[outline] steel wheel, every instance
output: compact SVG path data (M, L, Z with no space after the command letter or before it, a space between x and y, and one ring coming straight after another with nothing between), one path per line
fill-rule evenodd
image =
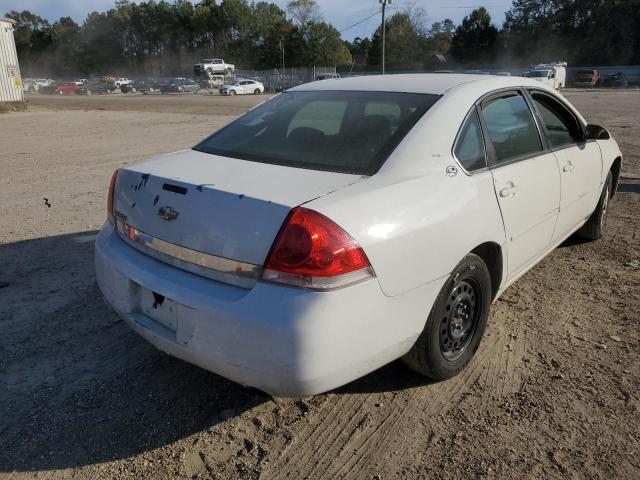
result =
M442 287L431 309L423 330L413 347L402 359L412 368L431 379L442 380L456 376L468 365L478 348L486 326L491 302L492 284L489 270L484 260L475 254L469 252L458 264Z
M475 333L482 308L482 296L478 282L472 277L457 279L448 297L445 309L445 314L441 320L440 333L440 347L442 355L449 361L455 361L464 353Z

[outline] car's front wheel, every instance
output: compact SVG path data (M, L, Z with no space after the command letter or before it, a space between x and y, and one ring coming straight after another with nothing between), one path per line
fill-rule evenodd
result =
M597 207L591 216L583 226L577 233L577 236L590 240L596 240L602 237L605 233L608 209L609 202L612 194L613 182L611 170L610 171L605 182Z
M465 368L472 358L478 347L486 326L491 300L491 279L487 266L481 258L474 254L468 254L457 266L441 290L430 312L424 329L414 346L403 358L404 362L418 372L432 379L441 380L453 377Z
M234 96L236 95L236 91L234 90L230 90L229 93L230 96Z

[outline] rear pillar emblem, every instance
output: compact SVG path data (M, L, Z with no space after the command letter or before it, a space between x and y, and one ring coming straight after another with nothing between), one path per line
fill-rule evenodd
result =
M458 172L458 168L454 166L447 166L446 169L446 174L451 177L456 176Z

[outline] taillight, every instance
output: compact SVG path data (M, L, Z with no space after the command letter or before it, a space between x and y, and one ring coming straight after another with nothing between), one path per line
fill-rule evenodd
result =
M116 180L117 178L118 170L115 170L111 178L108 195L108 203L107 207L108 213L108 219L112 224L114 223L113 210L114 193Z
M342 287L374 276L369 260L359 244L340 227L322 214L299 206L291 212L277 236L266 261L263 276L263 280L308 288L325 290Z

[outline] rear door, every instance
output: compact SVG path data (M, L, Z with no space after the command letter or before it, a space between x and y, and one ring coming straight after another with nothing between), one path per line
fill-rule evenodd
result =
M514 278L549 247L558 215L560 196L560 181L556 158L546 147L546 142L539 129L523 91L514 90L500 93L484 100L480 106L481 117L487 143L489 162L493 177L495 192L503 217L508 248L508 278Z
M582 128L579 121L571 111L551 94L531 89L530 93L535 109L544 128L551 148L556 158L561 180L561 194L559 215L554 238L559 240L567 236L578 225L589 217L595 208L601 191L602 168L602 158L600 149L596 141L584 142Z

